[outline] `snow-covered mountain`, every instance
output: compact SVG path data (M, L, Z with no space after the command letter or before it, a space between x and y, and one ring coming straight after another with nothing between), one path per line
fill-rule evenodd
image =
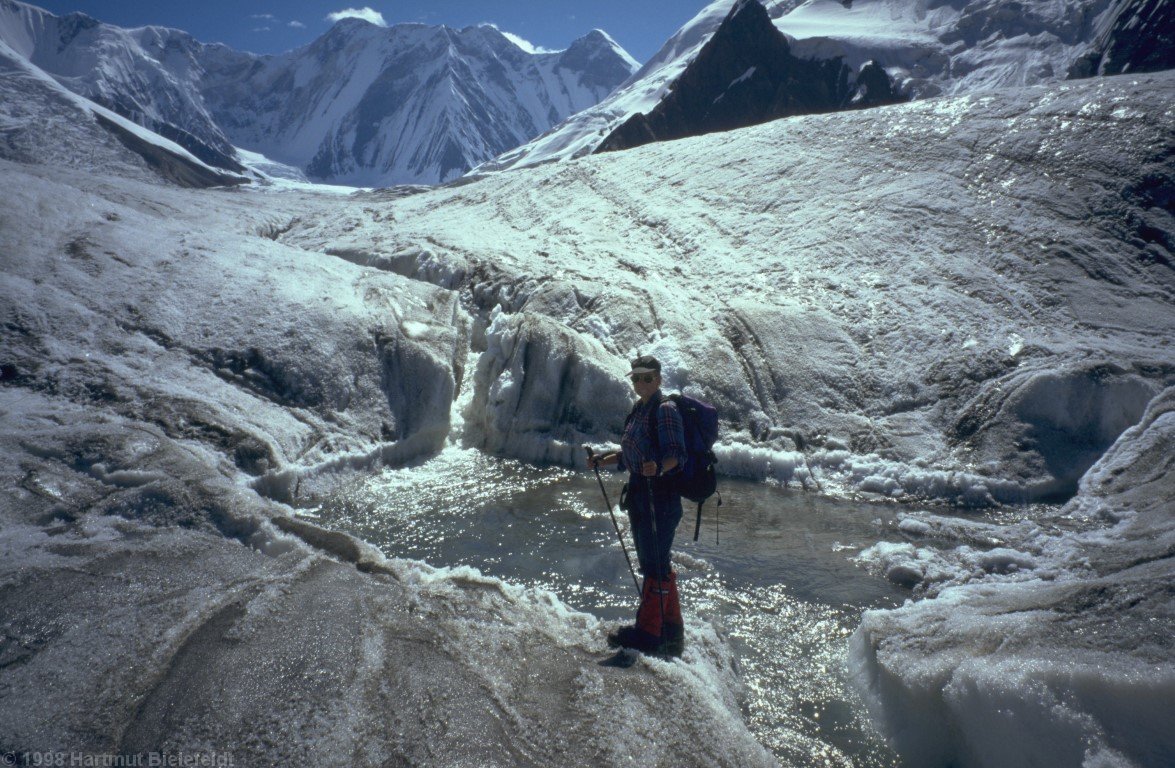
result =
M7 158L32 163L51 161L58 164L92 171L102 169L114 176L140 179L160 176L180 186L201 187L234 185L249 182L247 177L229 172L201 160L186 148L66 88L0 40L0 100L5 107L0 116L0 128Z
M1083 0L1061 3L1050 0L969 0L962 2L909 2L905 0L780 0L763 2L776 27L785 34L795 57L839 62L850 69L849 86L869 62L877 62L886 71L901 93L913 98L981 92L1000 87L1052 82L1065 78L1078 57L1091 55L1100 62L1100 52L1116 38L1125 46L1137 39L1153 41L1144 47L1159 62L1170 59L1170 47L1161 45L1171 27L1171 4L1158 0ZM715 0L679 29L636 74L599 105L574 115L550 132L479 167L480 173L581 156L596 150L617 127L639 113L648 114L662 103L735 5L734 0Z
M344 19L311 45L277 56L261 56L198 42L183 31L156 27L122 29L77 13L59 17L16 0L0 0L0 41L72 90L187 148L203 161L226 169L241 170L234 145L299 168L316 180L367 185L443 182L543 132L570 115L599 102L639 66L603 31L593 30L562 52L529 52L490 24L456 30L415 24L383 28L357 19Z
M596 29L558 53L528 53L490 24L459 29L411 24L383 28L358 19L345 19L309 46L273 58L240 54L205 60L203 94L216 119L237 145L258 151L275 160L304 168L311 178L362 185L442 182L461 175L468 169L547 130L570 115L597 103L634 72L637 65L608 35Z
M0 39L16 53L72 91L180 145L205 162L224 169L241 171L231 142L215 123L199 92L203 46L181 31L157 27L124 29L98 21L80 12L59 17L39 8L13 0L0 0Z

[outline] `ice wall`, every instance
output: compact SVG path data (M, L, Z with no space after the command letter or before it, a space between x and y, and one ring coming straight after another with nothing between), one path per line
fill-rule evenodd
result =
M1160 385L1110 361L1066 365L1060 369L1019 371L986 385L958 416L953 435L969 448L976 461L1016 468L1021 486L1037 485L1027 497L1070 497L1076 490L1078 480L1125 430L1137 423ZM1013 502L1015 491L1007 489L1000 500Z
M294 219L302 203L258 196L256 206L243 206L228 192L190 199L177 190L124 179L114 194L100 177L7 165L6 175L15 185L0 218L0 245L4 252L7 384L92 409L86 420L117 417L213 452L215 464L271 497L290 501L302 486L341 468L357 469L404 461L439 449L448 435L451 403L461 381L468 348L469 320L453 293L394 275L359 268L335 257L289 248L268 237L273 221Z
M1175 478L1171 446L1175 437L1175 388L1153 399L1140 423L1126 431L1082 479L1079 493L1054 520L1042 520L1012 528L988 527L981 537L946 519L905 520L903 531L968 542L943 553L932 572L909 567L913 583L932 581L927 598L895 610L867 612L851 644L856 677L878 721L910 765L1012 766L1047 765L1161 766L1175 761L1175 742L1165 720L1175 704L1175 665L1171 650L1171 556L1175 548ZM991 547L991 535L1001 536L1005 547Z
M619 433L626 415L629 394L615 361L596 343L547 318L527 312L509 315L497 310L486 332L486 350L480 357L474 381L474 395L465 413L465 441L479 448L535 461L574 463L582 460L582 446L598 435Z

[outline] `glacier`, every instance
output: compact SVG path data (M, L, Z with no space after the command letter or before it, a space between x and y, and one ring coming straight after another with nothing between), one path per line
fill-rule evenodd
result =
M730 420L719 454L729 472L789 481L797 454L796 431L806 436L811 464L834 469L847 489L941 498L970 505L1040 501L1071 496L1081 475L1170 381L1167 235L1172 225L1163 204L1170 117L1165 106L1139 111L1134 96L1165 89L1163 74L1111 80L927 101L838 117L833 136L827 118L807 117L650 148L644 161L582 159L405 198L391 208L395 223L303 219L284 239L312 250L340 249L400 271L468 291L470 310L487 318L494 308L540 315L600 344L596 354L618 379L626 359L639 351L655 354L667 364L670 385L702 390ZM624 407L591 413L589 426L622 421ZM560 369L534 367L549 383L538 391L559 391ZM502 425L521 407L515 399L503 399ZM1126 290L1109 311L1102 296Z
M235 743L251 761L387 763L774 765L742 720L738 666L718 633L701 626L686 662L645 661L635 672L601 669L604 625L542 590L521 588L464 568L386 558L372 546L298 514L348 477L429 457L457 438L475 449L535 462L579 462L583 444L615 441L626 411L625 360L640 351L663 359L672 384L718 404L724 421L719 465L727 474L787 483L815 474L826 494L940 504L942 513L907 513L899 526L906 540L856 554L860 566L911 589L907 605L866 614L850 645L854 672L880 726L911 764L1164 766L1175 752L1162 718L1175 700L1170 633L1172 388L1175 384L1171 190L1175 75L1158 73L998 88L848 114L813 116L490 175L432 189L324 190L296 181L181 189L94 120L95 111L2 50L0 160L7 195L0 213L0 444L0 622L0 753L35 748L129 753ZM1064 502L1001 524L947 513L1026 502Z
M1170 628L1172 617L1170 556L1175 540L1171 511L1175 485L1171 447L1175 428L1175 388L1168 388L1150 404L1141 422L1130 428L1082 479L1080 493L1054 517L1024 521L1011 530L934 518L907 517L901 524L919 540L940 539L961 544L927 568L926 550L910 545L908 553L865 552L862 560L902 569L928 598L894 611L866 613L852 642L853 668L877 716L911 765L1165 765L1175 759L1175 745L1164 733L1175 686ZM992 540L1012 545L991 548Z

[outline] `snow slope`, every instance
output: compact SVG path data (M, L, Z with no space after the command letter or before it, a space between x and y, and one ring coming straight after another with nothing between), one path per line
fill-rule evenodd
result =
M249 182L247 178L209 165L178 144L146 129L126 118L70 91L0 40L0 72L4 76L0 84L0 118L6 146L0 156L28 162L39 162L51 157L55 162L92 170L103 168L114 174L140 177L144 166L181 186L200 187L233 185Z
M1052 82L1065 78L1071 64L1095 39L1100 21L1117 11L1108 0L1083 0L1065 3L1042 0L1009 3L998 0L928 3L903 0L855 0L846 4L837 0L769 0L763 3L778 29L787 35L796 57L822 59L841 58L854 72L873 59L883 65L905 93L916 98L974 93L1002 87ZM635 75L597 106L574 115L553 130L477 168L477 172L489 172L579 156L595 150L601 140L632 115L648 112L656 106L731 10L732 0L715 0L682 26Z
M201 45L183 32L154 26L130 30L102 23L80 12L58 17L39 8L12 0L0 0L0 38L15 52L71 90L180 145L207 163L232 172L244 170L235 160L233 148L208 111L197 89L202 70L198 61Z

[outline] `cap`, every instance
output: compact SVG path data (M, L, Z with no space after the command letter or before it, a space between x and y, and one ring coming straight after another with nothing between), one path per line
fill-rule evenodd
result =
M631 362L631 369L630 373L634 374L655 373L660 374L661 370L661 364L656 358L650 355L643 355L638 357Z

